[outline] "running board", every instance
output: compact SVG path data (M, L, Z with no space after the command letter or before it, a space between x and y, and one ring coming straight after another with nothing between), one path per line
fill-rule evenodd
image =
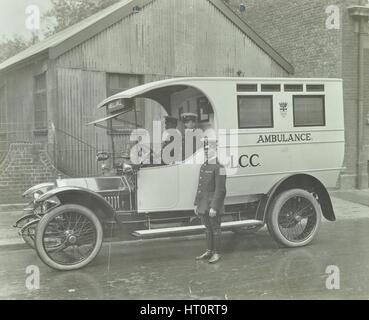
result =
M195 226L166 228L145 230L134 231L132 234L133 236L141 238L149 238L164 237L181 234L194 234L199 233L205 231L205 226L201 225L197 225ZM239 221L225 222L221 224L222 231L243 227L251 227L263 225L265 224L261 221L257 220L245 220L243 221Z

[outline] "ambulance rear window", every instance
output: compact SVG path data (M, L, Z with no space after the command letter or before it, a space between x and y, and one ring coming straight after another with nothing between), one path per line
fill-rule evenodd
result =
M293 96L294 127L299 127L324 126L325 126L326 119L325 118L325 96L317 96Z
M280 92L281 90L281 85L279 84L262 84L261 87L261 91L264 92Z
M238 106L239 128L242 129L267 128L273 128L273 96L238 96Z
M295 84L286 84L284 87L284 91L287 92L303 92L303 85Z
M313 84L315 85L306 85L306 91L309 92L324 92L325 90L325 86L323 85L317 85Z
M257 92L258 90L258 85L256 84L238 84L237 87L237 91L240 92Z

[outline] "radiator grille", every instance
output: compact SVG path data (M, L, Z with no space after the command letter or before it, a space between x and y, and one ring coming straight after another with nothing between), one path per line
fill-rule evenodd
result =
M120 204L120 197L118 196L105 196L104 199L116 210L120 209L121 205Z

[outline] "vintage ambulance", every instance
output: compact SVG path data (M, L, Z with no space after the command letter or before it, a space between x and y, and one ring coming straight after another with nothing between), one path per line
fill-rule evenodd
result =
M198 129L205 131L212 130L216 133L219 143L218 150L227 173L226 213L223 217L222 230L243 233L255 232L266 225L272 237L280 244L287 247L298 247L308 245L318 232L322 217L330 221L335 221L335 215L327 189L336 187L343 166L345 142L342 81L337 79L249 78L177 78L145 84L120 93L106 99L98 107L106 111L106 117L90 124L106 129L111 142L109 151L99 153L97 157L102 164L102 175L96 178L60 179L28 189L23 195L31 200L26 216L16 223L24 240L35 248L41 260L51 267L60 270L71 270L81 268L91 262L98 253L105 237L118 230L129 233L132 237L141 239L198 233L205 230L193 212L200 167L204 160L204 149L200 148L186 159L169 163L134 163L123 149L122 136L128 130L145 129L152 135L157 134L152 122L166 115L179 118L183 112L195 112L198 116ZM148 151L151 160L157 153L157 147L152 143ZM184 129L181 123L177 130L183 133Z

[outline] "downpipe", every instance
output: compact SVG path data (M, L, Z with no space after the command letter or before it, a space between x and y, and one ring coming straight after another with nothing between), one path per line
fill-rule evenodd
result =
M358 70L358 111L357 109L358 117L358 127L357 152L357 188L360 189L362 188L364 183L362 173L362 167L363 145L363 137L364 123L363 125L364 117L364 43L366 35L364 23L366 19L361 18L359 22L359 32L358 37L359 45Z

